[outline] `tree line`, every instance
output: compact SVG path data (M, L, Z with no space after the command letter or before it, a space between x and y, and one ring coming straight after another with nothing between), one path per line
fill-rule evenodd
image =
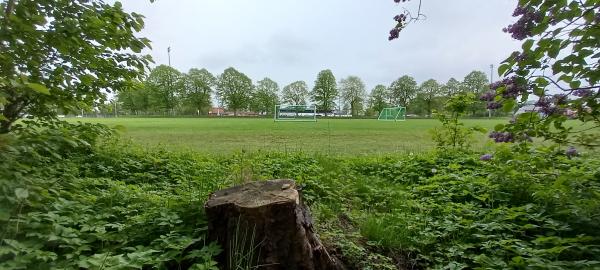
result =
M358 76L349 76L338 81L330 69L319 71L311 90L305 81L296 81L282 87L272 79L266 77L254 83L247 75L231 67L224 70L223 73L215 76L205 69L192 68L186 74L170 66L160 65L151 70L144 80L116 93L116 103L104 104L98 108L104 113L113 113L116 108L119 114L144 115L208 115L212 107L224 107L229 112L235 115L251 112L262 115L271 115L275 105L280 103L294 105L315 104L318 112L326 115L335 114L349 114L354 117L375 116L385 107L398 106L407 107L407 113L423 116L431 116L433 111L441 109L446 100L455 94L468 92L479 96L489 90L489 80L485 73L478 71L472 71L461 81L452 78L443 84L431 78L419 84L413 77L405 75L392 82L389 86L379 84L369 91L363 81ZM471 116L485 116L489 114L484 101L477 101L469 109Z

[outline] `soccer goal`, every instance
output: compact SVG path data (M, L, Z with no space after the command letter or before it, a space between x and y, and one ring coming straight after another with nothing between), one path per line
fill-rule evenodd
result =
M402 121L406 120L406 108L404 107L392 107L390 108L383 108L379 115L378 120L385 121Z
M316 122L317 120L316 115L316 107L313 105L276 105L274 115L274 121L305 121Z

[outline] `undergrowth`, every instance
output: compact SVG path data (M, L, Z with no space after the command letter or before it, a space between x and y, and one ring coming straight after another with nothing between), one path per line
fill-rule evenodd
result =
M221 251L217 244L205 242L206 224L203 205L210 192L239 183L278 178L292 178L300 183L304 200L312 210L318 232L324 243L352 269L507 269L543 268L562 269L600 268L600 159L592 156L566 156L556 148L539 148L526 154L514 154L508 146L498 146L492 159L482 161L476 153L448 151L409 155L396 155L341 158L298 153L239 153L229 156L210 156L187 152L142 149L110 136L109 131L92 125L55 127L45 130L30 130L0 137L0 208L0 269L217 269L212 258ZM91 133L110 139L99 144Z

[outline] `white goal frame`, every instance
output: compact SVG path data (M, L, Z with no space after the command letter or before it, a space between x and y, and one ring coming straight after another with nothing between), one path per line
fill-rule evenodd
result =
M316 105L291 105L279 104L274 106L274 122L316 122L317 120ZM280 112L283 107L287 111L283 113ZM304 117L298 117L302 115Z

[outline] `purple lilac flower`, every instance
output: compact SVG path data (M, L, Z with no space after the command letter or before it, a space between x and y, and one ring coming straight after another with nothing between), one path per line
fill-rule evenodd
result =
M514 98L518 96L521 92L521 89L514 83L510 83L512 84L507 84L504 91L503 90L502 96L505 98Z
M551 115L559 113L560 110L555 106L553 104L551 99L547 97L540 97L540 98L535 104L536 107L538 107L540 112L546 115Z
M508 132L500 132L494 131L490 133L489 137L492 138L495 142L499 143L503 142L507 143L510 142L514 142L514 137L512 133Z
M407 17L406 16L405 14L398 14L400 15L396 15L394 18L395 21L400 22L405 21Z
M547 107L551 105L549 98L545 97L540 97L540 98L535 104L536 107L541 107L539 108L546 107Z
M518 40L522 40L526 38L526 37L530 35L530 30L526 28L524 24L518 22L522 21L520 19L517 23L509 25L508 27L504 28L503 27L503 32L508 33L510 33L513 38Z
M497 91L500 87L504 87L503 91L500 93L503 98L515 98L527 91L528 86L526 84L520 83L517 80L515 76L506 78L501 81L493 82L495 83L490 84L490 89Z
M490 154L485 154L481 156L480 155L480 160L483 161L487 161L491 160L493 156Z
M527 10L524 8L520 6L517 6L517 7L514 11L512 15L513 17L517 17L522 15L526 13Z
M510 77L506 78L499 82L493 83L495 84L490 85L491 89L496 90L500 87L503 86L505 87L501 94L502 94L502 97L507 98L515 98L527 91L527 85L518 82L516 77L512 76L514 77Z
M503 84L503 82L502 81L498 81L493 83L492 83L489 85L490 89L495 90L502 86Z
M500 108L502 105L500 103L496 102L489 102L487 105L487 109L491 110L495 110Z
M510 33L512 37L518 40L522 40L526 38L532 34L532 30L536 24L533 23L539 23L542 19L542 15L534 10L519 6L515 10L513 14L514 18L515 17L521 16L516 23L512 24L502 30L505 32Z
M569 157L577 156L578 154L578 152L575 147L571 146L565 151L565 154Z
M579 97L586 97L592 95L592 91L589 89L578 89L574 91L573 90L573 95Z
M391 30L390 29L390 33L389 40L391 40L395 39L399 37L399 32L401 31L397 28L395 28Z
M565 94L555 94L553 97L553 102L557 105L562 105L566 104L568 100L568 96Z
M551 115L560 114L561 110L558 108L554 106L551 106L547 107L543 107L539 109L540 112L547 116Z
M485 93L480 96L480 100L485 101L490 101L494 100L495 96L495 93L493 91L489 91Z

